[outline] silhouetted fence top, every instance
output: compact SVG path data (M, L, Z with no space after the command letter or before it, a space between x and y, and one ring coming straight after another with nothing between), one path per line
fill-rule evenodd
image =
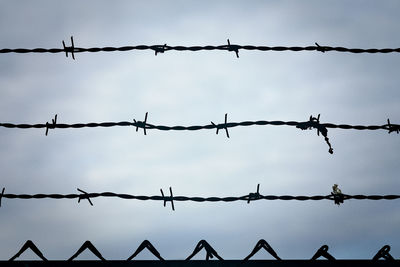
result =
M248 262L252 262L251 258L261 250L264 250L272 256L278 262L285 262L264 239L260 239L250 253L240 261L232 261L232 263L238 263L245 264ZM206 240L201 240L195 247L192 253L183 260L188 262L201 251L205 251L206 256L205 260L208 261L214 258L220 261L225 261L210 244ZM133 254L128 257L125 261L131 261L145 249L146 249L158 259L156 261L166 262L165 260L158 251L148 240L144 240L135 251ZM98 249L89 241L85 241L83 244L66 262L71 262L77 258L80 254L86 250L88 250L99 260L103 262L107 262ZM38 248L31 240L28 240L16 254L8 260L10 262L14 261L19 257L28 249L38 256L42 261L47 262L48 260ZM368 261L372 262L376 262L381 259L398 264L400 262L394 259L390 252L390 245L385 245ZM328 252L328 245L323 245L318 249L310 259L311 262L320 258L326 259L330 262L337 262L336 258ZM4 261L0 262L3 266ZM288 266L286 265L277 265L280 266Z

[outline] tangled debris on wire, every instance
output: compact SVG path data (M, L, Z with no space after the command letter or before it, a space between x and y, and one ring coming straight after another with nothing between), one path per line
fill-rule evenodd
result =
M63 40L62 42L63 48L4 48L0 49L0 54L11 53L65 53L66 57L68 57L69 52L74 60L75 58L75 53L90 52L110 52L121 51L119 52L138 50L152 50L156 56L160 53L164 53L168 51L190 51L194 52L203 50L208 51L214 50L221 51L235 52L236 57L239 58L239 50L261 51L265 52L272 51L282 52L287 51L297 52L302 51L315 51L323 53L333 51L359 54L360 53L400 53L400 48L351 48L327 46L328 45L321 46L317 43L313 46L266 46L244 45L232 44L228 38L227 40L227 44L215 46L216 45L196 46L171 46L166 44L160 45L143 45L114 47L93 47L89 48L77 47L75 46L73 36L71 36L71 46L67 46Z
M171 186L169 189L171 196L165 196L161 188L161 195L149 196L125 194L120 194L111 192L93 193L89 193L78 188L79 194L18 194L4 193L4 187L2 193L0 196L0 202L2 198L13 199L78 199L78 203L84 199L88 200L89 204L93 206L91 199L101 197L109 198L109 197L122 199L146 201L148 200L163 201L165 207L167 202L171 202L171 206L172 210L175 210L174 201L210 202L225 202L246 201L248 204L250 201L265 200L293 200L302 201L315 200L313 201L322 200L333 200L335 204L339 205L344 202L344 200L354 199L359 200L393 200L400 199L400 195L352 195L342 194L335 184L333 187L334 192L329 195L300 196L284 195L264 195L260 194L258 184L256 193L251 193L241 196L217 197L199 197L177 196L173 195Z
M396 124L391 124L389 119L386 121L389 123L382 125L368 125L370 126L360 125L337 124L329 123L320 123L320 114L316 117L310 116L309 120L304 122L292 121L267 121L263 120L257 121L229 122L227 120L227 115L226 113L224 123L216 124L212 122L206 125L180 126L175 126L155 125L147 122L148 116L148 112L146 112L144 121L138 121L133 118L133 122L125 121L118 122L84 123L67 124L57 123L57 114L51 123L47 122L43 124L24 124L4 123L0 123L0 127L9 128L29 129L32 128L45 128L45 134L48 135L49 129L82 128L107 127L124 126L131 126L136 127L136 132L140 128L144 130L144 135L147 135L146 129L154 129L164 131L185 131L183 130L192 131L207 129L216 129L216 134L218 134L220 130L224 129L228 138L230 137L228 130L230 128L241 126L243 127L250 126L260 126L265 125L282 126L280 125L294 126L302 130L313 129L317 129L317 136L321 133L329 147L328 153L333 154L333 149L329 140L327 128L331 128L363 130L386 130L390 133L394 132L399 133L400 129L400 125Z

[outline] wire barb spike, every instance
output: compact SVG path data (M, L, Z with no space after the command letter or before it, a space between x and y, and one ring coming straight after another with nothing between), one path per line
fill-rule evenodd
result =
M259 192L260 184L257 185L257 189L256 193L249 193L248 198L247 204L248 203L249 205L250 201L254 200L258 200L262 197L261 196Z
M52 119L52 123L50 125L47 121L46 124L46 130L45 135L47 136L48 134L48 130L51 129L55 129L57 125L57 114L56 114L54 119Z
M162 193L162 198L164 202L164 207L166 207L166 203L169 201L171 202L171 206L173 211L175 211L174 204L174 199L172 191L172 187L169 187L170 194L169 198L167 195L167 198L164 194L162 189L160 189L161 195Z
M239 58L239 46L237 45L231 45L230 41L231 40L227 39L227 43L228 43L227 47L228 51L236 52L235 53L237 58Z
M158 53L163 53L167 50L166 49L167 44L163 44L165 45L158 45L153 47L153 50L155 51L155 55L156 57Z
M71 46L69 47L66 46L64 40L62 41L63 47L65 49L63 49L66 55L66 57L68 57L68 53L70 52L73 59L74 60L75 60L74 51L75 53L75 48L74 43L73 36L71 36Z
M320 51L323 53L325 53L325 49L326 51L325 47L321 46L316 42L315 43L316 47L317 45L317 49L315 50Z
M137 133L139 128L143 128L144 132L144 135L147 135L146 130L147 120L148 116L148 112L145 113L145 118L143 122L141 121L136 121L134 118L134 124L136 127L136 131Z
M388 125L387 123L387 128L389 135L392 132L397 132L398 135L400 131L400 125L392 124L390 122L389 118L387 119Z
M92 207L93 205L93 203L91 201L88 193L78 188L77 189L78 191L82 193L81 195L80 193L78 200L78 202L79 204L82 199L87 199Z
M1 208L2 201L3 195L4 197L5 188L4 186L0 195L0 206Z
M218 135L220 129L225 129L227 138L230 138L227 125L227 112L225 115L225 119L223 124L219 124L217 125L213 122L211 120L211 124L216 128L216 134Z

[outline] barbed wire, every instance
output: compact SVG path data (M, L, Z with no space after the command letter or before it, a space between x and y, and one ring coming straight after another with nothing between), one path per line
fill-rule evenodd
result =
M389 134L393 132L399 133L400 129L400 125L391 123L389 119L387 119L387 124L381 125L352 125L346 124L320 123L320 114L316 117L310 116L308 121L301 122L295 121L269 121L263 120L253 121L231 122L227 122L227 115L226 113L224 123L215 124L212 120L210 124L204 125L182 126L177 126L155 125L147 122L148 116L148 112L146 112L144 121L140 121L135 119L131 122L127 121L115 122L105 122L97 123L93 122L89 123L79 123L69 124L57 123L57 114L50 124L49 122L38 124L26 124L0 123L0 127L9 128L29 129L34 128L42 128L46 129L45 134L47 137L49 129L58 129L74 128L72 129L85 128L108 127L125 126L136 127L136 131L143 129L145 135L147 135L147 129L154 129L164 131L194 131L206 129L216 129L216 134L218 134L220 130L225 130L227 138L230 137L228 130L230 128L241 126L241 127L270 125L275 126L294 126L302 130L313 129L317 129L317 136L321 133L329 147L328 153L333 154L333 149L328 137L328 128L335 128L347 130L351 129L358 130L387 130Z
M150 200L157 201L163 201L165 208L167 202L171 202L172 210L175 210L174 201L208 202L228 202L245 201L249 204L251 201L262 200L286 200L307 201L311 200L315 201L324 200L330 200L339 205L346 200L354 199L357 200L395 200L400 199L400 195L354 195L342 194L340 190L337 189L337 185L333 186L334 191L327 195L302 196L284 195L263 195L259 193L259 184L256 192L241 196L215 197L204 197L174 196L172 192L172 187L169 188L170 196L165 196L163 190L160 188L161 195L148 196L140 195L123 194L111 192L93 193L89 193L78 188L79 193L71 194L17 194L5 193L5 188L3 188L0 198L0 207L3 198L12 199L78 199L79 204L81 200L86 199L93 206L91 199L100 197L111 198L118 198L122 199L146 201Z
M75 58L75 53L90 52L112 52L119 51L121 52L137 50L150 50L154 51L155 55L169 51L190 51L195 52L204 50L209 51L213 50L235 52L237 58L239 58L239 50L260 51L266 52L271 51L283 52L288 51L296 52L303 51L317 51L323 53L333 51L339 52L356 53L356 54L363 53L400 53L400 48L349 48L337 46L327 46L329 45L322 46L317 43L312 46L266 46L244 45L232 44L228 38L227 40L227 44L222 45L188 46L171 46L166 44L160 45L139 45L133 46L109 47L90 47L92 48L75 47L73 38L71 35L71 46L66 46L65 42L62 40L63 48L4 48L0 49L0 54L13 53L65 53L67 58L68 56L69 52L74 60Z
M200 240L191 254L184 261L189 261L203 249L206 253L206 261L214 257L221 261L224 260L210 244L205 240ZM257 253L262 249L266 251L278 261L286 261L281 259L271 246L264 239L260 239L255 246L249 255L242 260L242 263L247 262ZM144 240L130 257L125 261L130 261L132 260L145 249L146 249L160 261L165 261L165 260L154 246L148 240ZM107 261L96 247L89 241L85 241L75 254L66 261L71 262L86 250L88 250L101 261ZM13 261L24 253L28 248L43 261L49 261L31 240L27 240L21 248L9 261ZM388 261L394 262L396 261L390 253L390 245L385 245L375 254L371 260L375 262L380 259L384 259ZM310 260L313 261L321 257L322 257L330 261L336 261L336 258L328 252L329 247L326 245L322 245L317 251Z

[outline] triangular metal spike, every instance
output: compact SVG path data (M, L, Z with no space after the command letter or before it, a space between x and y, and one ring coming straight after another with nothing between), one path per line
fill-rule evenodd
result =
M376 261L382 258L386 260L394 260L394 258L390 255L389 250L390 252L390 246L388 245L386 245L382 247L373 258L373 259L371 260Z
M40 258L44 261L48 261L47 260L43 255L41 252L31 240L27 240L26 242L18 252L18 253L13 256L13 257L9 259L9 261L13 261L17 258L29 248Z
M97 257L98 257L100 260L105 261L107 260L103 258L101 254L94 246L90 241L85 241L84 243L72 257L67 260L67 261L71 261L81 254L84 250L88 249Z
M128 261L132 260L134 258L146 248L156 257L160 260L163 261L164 261L160 254L155 248L148 240L144 240L139 246L137 249L127 260Z
M281 259L273 249L264 239L260 239L257 243L253 250L244 260L248 260L253 256L262 248L263 248L271 255L276 259L278 260L282 260Z
M206 260L209 260L209 258L213 258L214 256L220 260L223 260L223 258L219 256L217 252L211 247L207 241L203 240L201 240L196 246L193 252L186 260L189 260L202 250L204 248L206 251Z
M311 259L311 260L315 260L322 256L323 257L329 260L336 260L332 255L327 252L329 247L326 245L322 245L324 246L321 246Z

